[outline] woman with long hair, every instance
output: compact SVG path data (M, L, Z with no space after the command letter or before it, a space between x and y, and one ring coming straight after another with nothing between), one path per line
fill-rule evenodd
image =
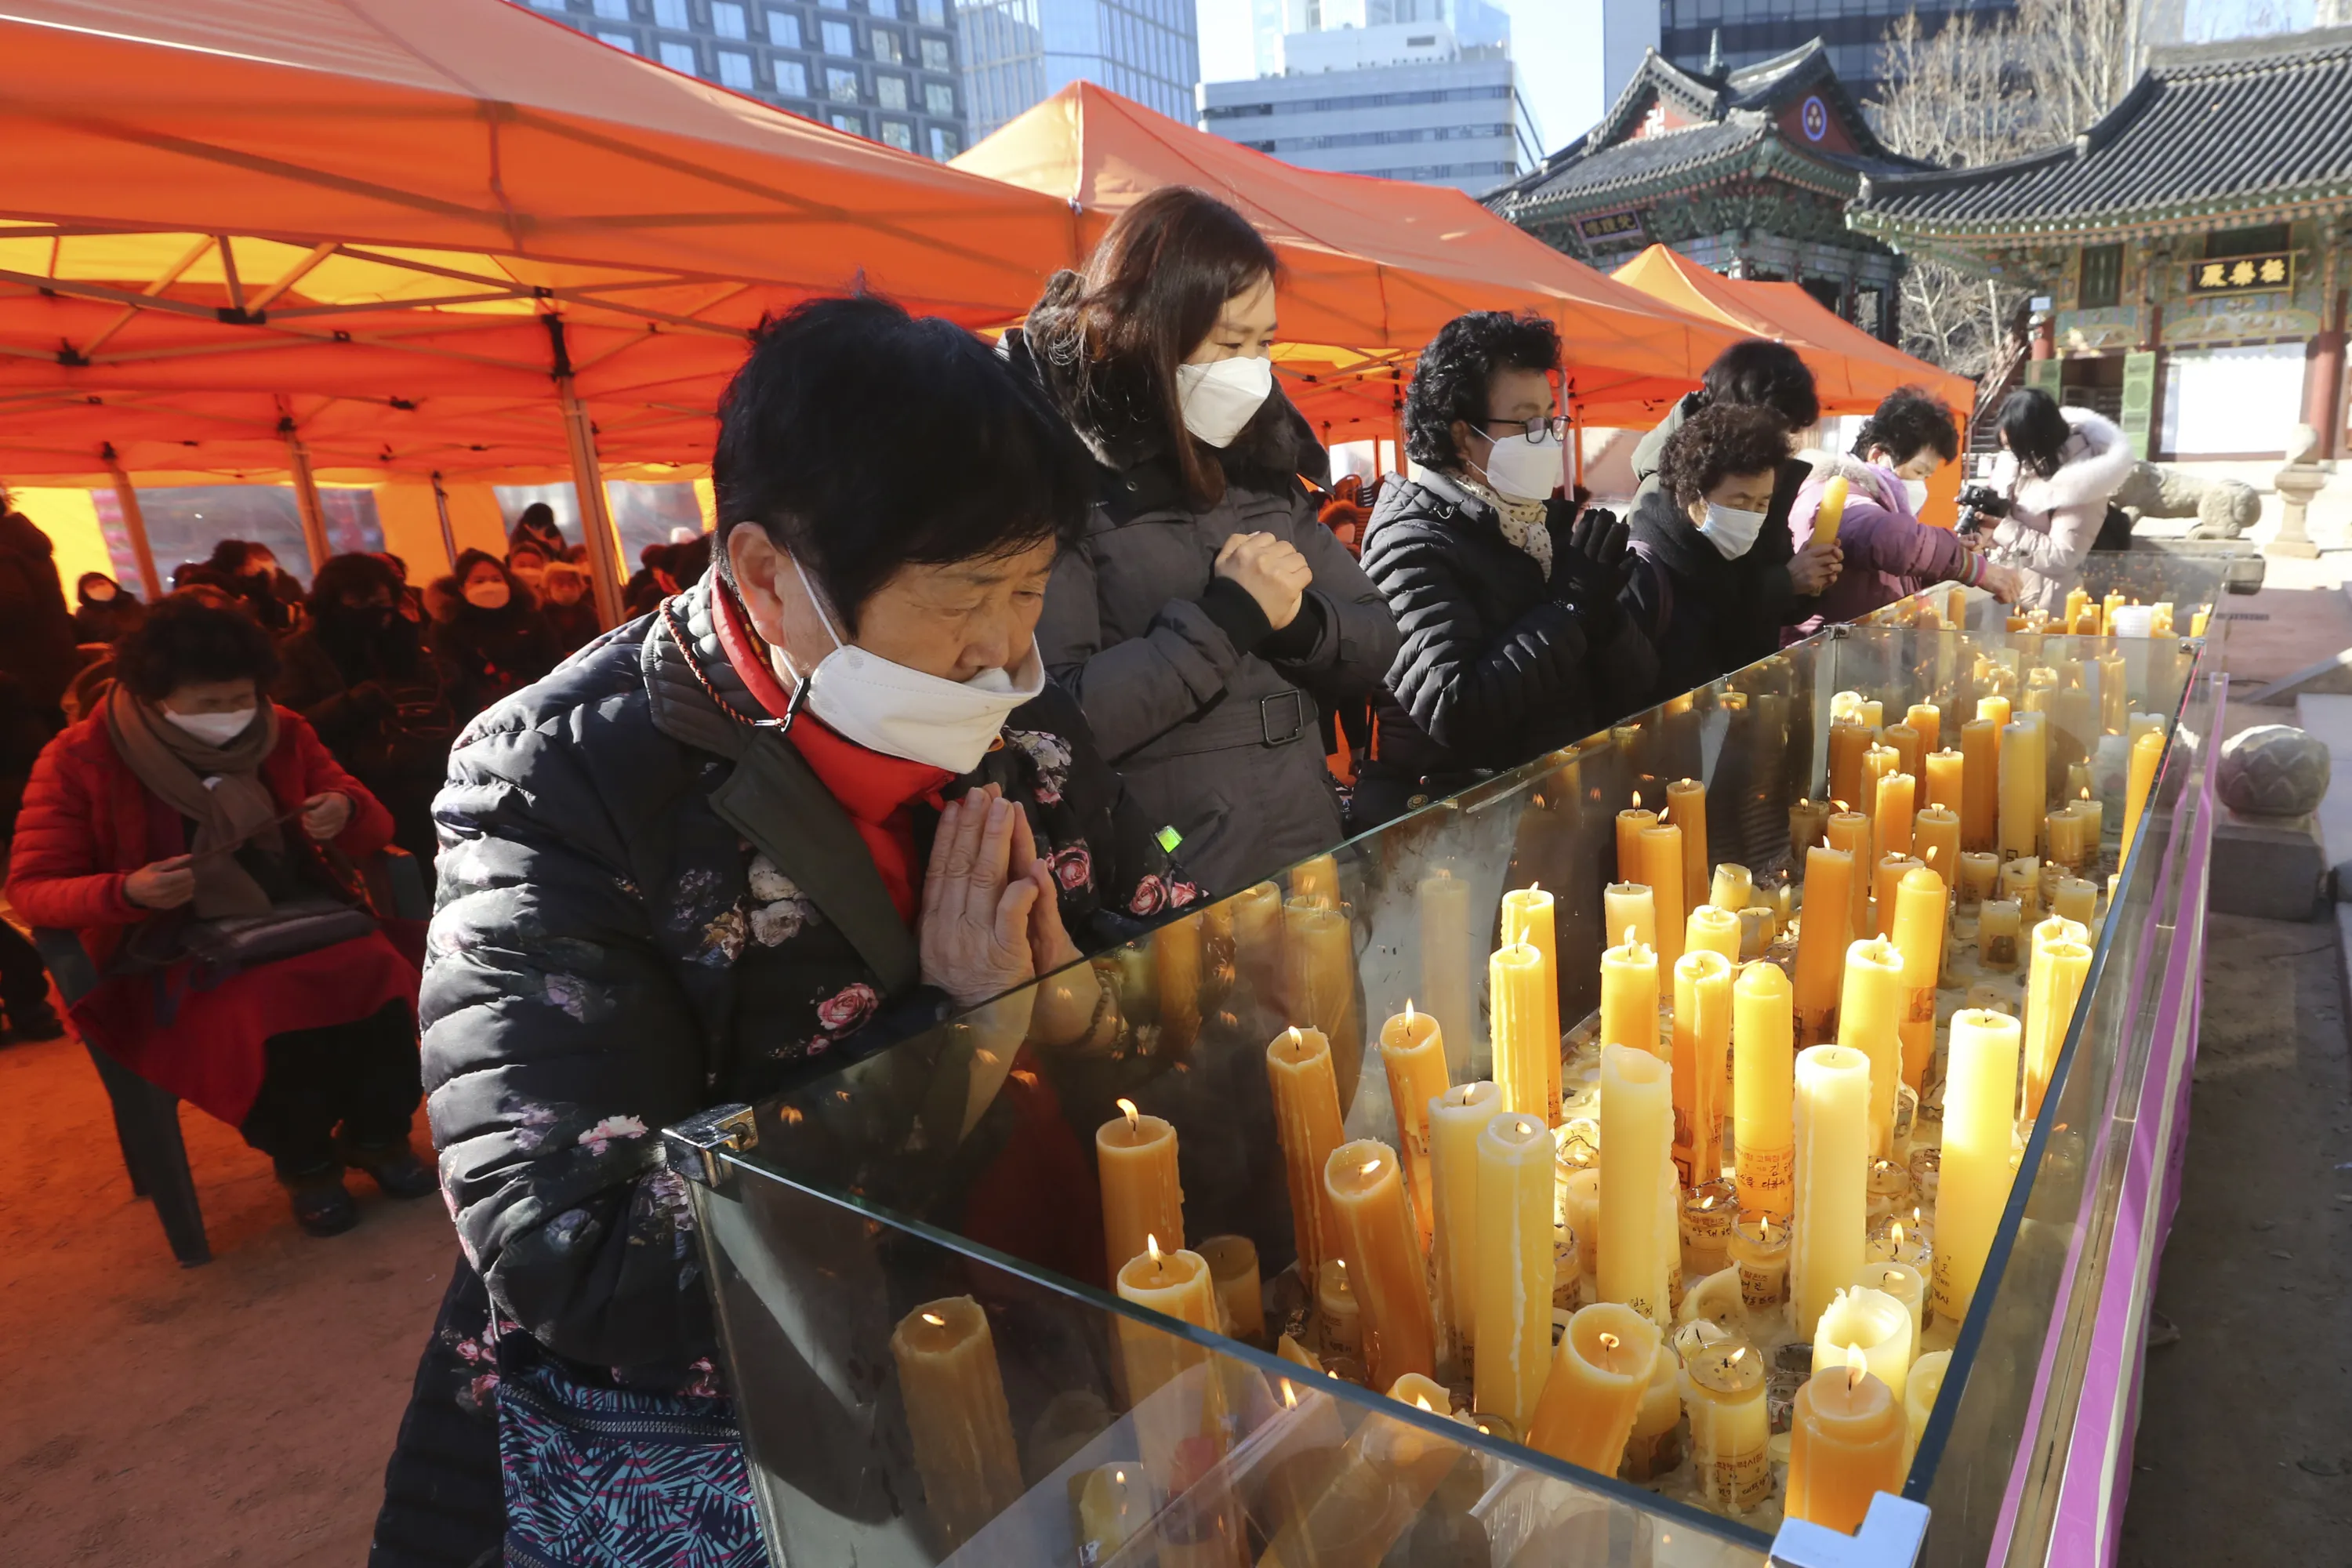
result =
M1345 832L1318 740L1319 707L1376 689L1397 647L1397 631L1382 596L1318 518L1316 493L1328 474L1328 454L1276 384L1269 353L1276 336L1277 260L1262 237L1234 209L1195 190L1165 187L1121 214L1081 271L1055 275L1007 351L1042 380L1099 465L1100 495L1081 537L1057 563L1037 636L1049 669L1076 694L1099 742L1150 817L1176 835L1188 867L1213 891L1229 891L1337 844Z
M433 650L446 661L450 698L460 723L546 674L568 650L560 647L530 588L498 557L476 548L461 552L450 577L438 584L448 602L449 619L436 622L431 637Z
M2018 601L2053 612L2063 609L2066 595L2080 583L2084 560L2098 537L2110 498L2131 473L2136 460L2127 438L2114 423L2084 408L2062 407L2047 394L2036 388L2021 388L2010 394L1999 415L1998 432L2002 450L1995 464L1991 486L2010 500L2012 508L1990 535L1995 556L2018 569L2021 583Z

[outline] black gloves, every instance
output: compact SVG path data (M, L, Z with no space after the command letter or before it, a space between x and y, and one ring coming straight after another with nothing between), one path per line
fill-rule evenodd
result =
M1553 566L1550 583L1553 596L1591 611L1614 605L1632 576L1633 563L1629 526L1606 509L1588 506L1577 514L1570 501L1556 499L1548 503L1548 526L1553 541Z

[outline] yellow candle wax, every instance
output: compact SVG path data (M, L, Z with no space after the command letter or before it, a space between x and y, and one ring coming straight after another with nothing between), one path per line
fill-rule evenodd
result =
M2075 624L2090 602L2090 595L2086 590L2077 586L2067 593L2064 603L2064 619L2070 627Z
M1790 1470L1784 1505L1787 1516L1853 1534L1858 1531L1876 1492L1900 1492L1905 1426L1899 1404L1884 1382L1864 1371L1859 1354L1850 1354L1844 1361L1818 1368L1797 1394L1792 1414Z
M1876 742L1864 752L1858 783L1859 797L1851 803L1854 810L1866 814L1874 813L1878 783L1881 778L1901 771L1901 753L1891 745Z
M1163 1033L1180 1033L1196 1026L1200 1018L1199 995L1202 982L1203 923L1199 910L1166 922L1152 932L1150 941Z
M2047 742L2043 715L2022 713L2003 728L2000 761L2000 847L2011 858L2034 855L2048 793Z
M1374 1415L1368 1415L1301 1499L1269 1542L1257 1568L1373 1568L1406 1531L1463 1457L1463 1446L1413 1423ZM1157 1558L1163 1568L1174 1562L1219 1568L1249 1561L1246 1542L1219 1540L1198 1548L1162 1542ZM1386 1384L1389 1398L1444 1417L1444 1389L1425 1377L1405 1376Z
M1938 1351L1918 1355L1912 1367L1904 1399L1906 1430L1903 1458L1903 1469L1907 1473L1948 1372L1951 1352Z
M1848 952L1840 1004L1838 1044L1855 1049L1868 1059L1870 1075L1869 1153L1879 1158L1891 1153L1897 1085L1901 1082L1900 1026L1907 981L1900 950L1891 942L1876 939L1852 943Z
M1207 1407L1194 1416L1181 1415L1176 1407L1150 1400L1157 1391L1208 1363L1208 1352L1192 1342L1123 1314L1112 1320L1129 1401L1136 1414L1137 1439L1145 1469L1162 1490L1173 1488L1187 1443L1204 1431L1216 1432L1223 1426L1223 1399L1217 1380L1209 1377L1200 1384ZM1154 1239L1144 1255L1131 1259L1118 1272L1113 1284L1121 1299L1213 1332L1220 1327L1220 1312L1208 1264L1197 1252L1161 1249Z
M1476 1020L1474 962L1477 946L1470 923L1470 887L1468 879L1441 868L1422 879L1417 889L1423 1006L1436 1020L1444 1043L1449 1078L1465 1075L1471 1060Z
M1504 1110L1497 1086L1484 1080L1449 1088L1430 1109L1435 1204L1435 1222L1433 1248L1440 1329L1444 1337L1445 1361L1461 1367L1475 1340L1474 1276L1479 1209L1477 1141L1487 1123Z
M2210 605L2200 607L2191 612L2189 635L2193 637L2203 637L2207 636L2211 612Z
M1908 707L1905 721L1907 726L1918 734L1923 753L1932 753L1938 750L1941 738L1941 710L1937 704L1918 703Z
M1925 1324L1927 1281L1919 1268L1910 1263L1874 1258L1862 1268L1854 1282L1857 1287L1883 1293L1898 1302L1908 1315L1911 1365L1917 1366Z
M2075 813L2071 805L2064 805L2045 815L2044 827L2048 858L2070 872L2080 867L2084 858L2084 821Z
M1848 929L1860 935L1868 930L1869 904L1872 893L1871 870L1874 859L1869 816L1858 812L1840 812L1831 818L1826 831L1829 847L1844 849L1853 856L1854 870L1849 891Z
M1683 1195L1679 1218L1683 1266L1686 1278L1701 1280L1728 1271L1729 1236L1738 1210L1733 1184L1719 1177L1702 1182ZM1683 1316L1694 1315L1688 1295L1681 1310Z
M1872 727L1850 721L1832 722L1828 735L1828 772L1827 787L1830 800L1843 809L1863 800L1861 773L1864 755L1876 741Z
M2021 1038L2019 1020L1990 1011L1968 1009L1955 1015L1950 1026L1945 1089L1945 1119L1935 1216L1935 1247L1931 1302L1937 1320L1958 1323L1966 1316L1986 1263L2011 1185L2011 1148Z
M1827 821L1835 809L1831 802L1808 799L1796 800L1790 807L1790 840L1792 863L1801 871L1807 851L1824 843Z
M1316 1297L1320 1347L1324 1355L1336 1359L1359 1357L1362 1349L1360 1306L1354 1293L1344 1259L1334 1258L1326 1259L1318 1269Z
M1739 1274L1743 1304L1751 1314L1774 1315L1786 1299L1790 1227L1787 1216L1759 1210L1744 1211L1735 1223L1727 1252Z
M1640 835L1656 825L1658 819L1656 812L1641 808L1637 793L1634 806L1617 813L1615 819L1617 879L1622 882L1646 882L1642 868Z
M1684 1360L1680 1388L1691 1431L1692 1454L1699 1492L1712 1509L1737 1513L1759 1507L1770 1499L1774 1483L1769 1448L1770 1431L1766 1395L1767 1378L1761 1353L1742 1339L1710 1343Z
M1281 972L1283 958L1282 898L1278 886L1266 881L1245 889L1225 900L1225 907L1229 908L1236 966L1262 983Z
M1814 1333L1814 1365L1836 1365L1848 1347L1860 1348L1869 1373L1884 1383L1899 1400L1914 1352L1912 1319L1907 1310L1895 1297L1874 1288L1851 1287L1838 1292L1820 1320Z
M1826 548L1837 544L1843 512L1849 497L1850 482L1843 474L1838 474L1830 479L1824 485L1818 502L1811 537L1815 543Z
M1645 883L1613 883L1604 889L1604 934L1610 937L1625 938L1631 932L1631 940L1654 950L1656 944L1655 903L1651 890Z
M2018 960L2023 914L2020 904L2012 900L1990 900L1979 906L1978 948L1979 967L1995 971L2013 970Z
M2053 914L2087 927L2095 921L2098 892L2095 882L2078 877L2068 877L2060 881L2053 903Z
M1857 704L1855 710L1857 721L1870 727L1875 734L1884 725L1883 704L1880 700L1865 699Z
M1924 787L1927 806L1948 809L1958 821L1966 795L1966 755L1959 750L1947 749L1931 752L1924 760L1925 777Z
M1957 814L1948 807L1929 806L1919 811L1914 818L1913 856L1948 884L1959 878L1961 823Z
M1528 888L1507 891L1503 897L1499 919L1499 933L1502 944L1521 943L1537 949L1550 972L1557 974L1557 944L1555 926L1555 898L1538 884Z
M2136 744L2142 735L2149 732L2165 733L2168 728L2167 721L2161 714L2134 711L2127 714L2126 744Z
M2082 936L2084 927L2061 918L2038 924L2031 951L2026 1003L2021 1026L2026 1083L2025 1117L2029 1122L2038 1118L2087 976L2093 951ZM2060 927L2046 941L2042 933Z
M1130 1258L1146 1252L1146 1236L1157 1236L1164 1248L1180 1247L1183 1239L1182 1197L1178 1173L1177 1135L1171 1124L1158 1117L1140 1114L1131 1100L1120 1100L1121 1115L1101 1124L1096 1137L1098 1175L1102 1196L1107 1268L1113 1274Z
M1404 1012L1390 1017L1381 1033L1382 1056L1407 1182L1421 1241L1425 1250L1433 1230L1433 1188L1430 1152L1429 1105L1448 1088L1445 1045L1441 1028L1431 1015L1416 1012L1409 999Z
M1999 855L1990 852L1965 852L1960 856L1959 905L1964 910L1997 895L2000 863Z
M2121 653L2109 653L2098 657L2101 729L2105 733L2120 735L2126 732L2129 716L2128 664Z
M1990 852L1997 849L1998 763L2000 727L1990 717L1980 717L1961 725L1962 760L1961 811L1963 847L1968 850ZM1985 699L1985 702L2000 702L2004 710L2007 705L2001 699Z
M1909 773L1894 773L1882 775L1877 782L1873 825L1873 844L1880 855L1910 853L1916 802L1916 778Z
M889 1341L926 1510L941 1548L951 1553L1024 1495L1019 1457L992 1338L984 1312L973 1297L962 1296L925 1302L900 1319Z
M1289 901L1332 910L1340 909L1339 882L1335 856L1325 853L1300 863L1289 872Z
M1686 778L1667 784L1668 807L1660 821L1680 827L1682 835L1683 881L1682 897L1685 910L1705 903L1710 868L1705 785L1697 781Z
M1688 952L1675 966L1675 1002L1672 1051L1675 1162L1685 1186L1714 1181L1723 1169L1720 1139L1721 1099L1732 1025L1732 960L1715 951Z
M1657 1012L1659 1000L1658 954L1645 944L1633 941L1603 951L1601 964L1601 1037L1603 1044L1621 1044L1659 1055Z
M1253 1343L1262 1342L1265 1333L1262 1285L1257 1250L1248 1237L1226 1235L1205 1238L1196 1249L1208 1264L1225 1326L1222 1331Z
M1641 835L1642 880L1652 888L1655 902L1660 954L1668 964L1680 956L1685 921L1685 841L1681 826L1664 820L1659 826L1644 829Z
M2000 889L2004 900L2017 904L2029 922L2039 918L2041 863L2038 858L2030 856L2003 863L2000 879Z
M1301 1279L1315 1280L1321 1262L1338 1256L1333 1223L1322 1183L1323 1165L1342 1140L1342 1121L1329 1047L1320 1031L1293 1027L1276 1037L1265 1052L1269 1084L1292 1209L1297 1252Z
M1906 721L1888 726L1885 731L1883 744L1895 751L1896 760L1893 771L1909 774L1916 779L1921 775L1922 763L1926 751L1923 736Z
M1283 923L1284 975L1282 1001L1288 1016L1297 1024L1322 1031L1330 1050L1337 1090L1343 1103L1352 1103L1365 1042L1357 990L1352 923L1340 909L1294 900L1285 905Z
M2174 621L2174 606L2170 601L2158 601L2154 604L2150 626L2150 637L2170 637L2175 635Z
M1341 1253L1360 1310L1366 1363L1375 1385L1383 1386L1410 1372L1432 1376L1435 1368L1434 1322L1426 1283L1426 1268L1406 1202L1401 1170L1394 1152L1377 1140L1358 1140L1334 1149L1325 1167L1324 1183L1337 1224ZM1543 1252L1548 1268L1549 1257L1548 1229Z
M1871 1061L1862 1052L1842 1045L1810 1047L1797 1058L1795 1086L1795 1195L1797 1214L1790 1264L1794 1327L1800 1337L1808 1339L1838 1289L1849 1282L1863 1263L1867 1205L1866 1171L1871 1147Z
M1599 1300L1631 1305L1661 1326L1670 1319L1667 1279L1671 1221L1663 1228L1659 1223L1670 1171L1673 1117L1669 1065L1654 1055L1612 1042L1602 1047L1601 1100L1601 1226L1608 1240L1596 1273Z
M1874 893L1871 931L1882 938L1891 936L1895 910L1895 894L1902 878L1913 869L1919 868L1920 861L1907 854L1887 854L1880 857L1874 868L1873 887Z
M1733 862L1719 862L1714 868L1706 902L1718 909L1737 912L1748 907L1756 892L1752 873L1748 867Z
M1802 1037L1811 1041L1824 1038L1834 1015L1843 981L1843 958L1851 939L1849 886L1856 872L1855 858L1850 852L1818 847L1808 853L1804 912L1800 926L1795 968L1794 1002Z
M1532 1415L1548 1372L1555 1267L1553 1235L1553 1146L1549 1130L1534 1117L1507 1112L1492 1118L1477 1142L1478 1207L1475 1276L1475 1406L1480 1413L1501 1415L1523 1432Z
M1614 1477L1663 1344L1659 1328L1641 1313L1622 1304L1604 1302L1581 1309L1572 1315L1553 1355L1552 1363L1527 1435L1527 1444L1556 1458Z
M1721 955L1728 963L1736 963L1739 958L1742 941L1742 924L1740 916L1730 909L1703 904L1693 910L1685 925L1685 957L1700 951Z
M1744 967L1733 987L1734 1088L1734 1165L1740 1208L1773 1214L1784 1220L1793 1214L1793 1042L1790 984L1778 965L1758 962Z
M1557 989L1538 950L1523 943L1499 948L1490 958L1490 1010L1495 1074L1505 1109L1543 1118L1549 1126L1559 1121L1560 1064Z
M2131 742L2119 858L2127 860L2151 793L2166 742L2161 729L2145 731Z
M1635 1418L1628 1437L1622 1472L1629 1480L1649 1482L1679 1467L1682 1461L1680 1436L1681 1404L1679 1394L1681 1365L1670 1337L1653 1357L1651 1378L1636 1408Z
M1286 1333L1279 1337L1277 1343L1277 1354L1281 1359L1307 1369L1317 1375L1325 1375L1325 1371L1320 1357L1301 1344L1291 1334Z
M1583 1274L1597 1283L1601 1237L1600 1201L1601 1173L1596 1163L1556 1180L1557 1194L1563 1220L1576 1237Z
M1904 1000L1899 1025L1904 1081L1916 1091L1934 1052L1936 1016L1935 993L1941 976L1948 900L1944 881L1933 869L1924 867L1906 873L1896 889L1893 940L1903 959Z

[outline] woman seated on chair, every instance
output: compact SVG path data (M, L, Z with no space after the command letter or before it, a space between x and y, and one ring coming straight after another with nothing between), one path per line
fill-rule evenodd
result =
M101 708L49 742L35 766L16 826L7 894L34 926L69 929L87 952L99 982L70 1006L81 1037L145 1079L234 1125L273 1161L299 1222L313 1235L337 1234L359 1217L341 1173L357 1166L391 1196L422 1196L436 1184L407 1143L421 1089L412 1012L418 974L368 916L352 859L378 854L392 837L390 814L330 756L306 721L264 697L278 663L268 634L245 616L175 596L120 647L114 686Z

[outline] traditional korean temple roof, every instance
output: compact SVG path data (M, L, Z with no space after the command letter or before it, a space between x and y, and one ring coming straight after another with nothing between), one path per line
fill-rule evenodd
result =
M2352 26L2157 51L2133 89L2096 124L2073 142L2025 157L1970 169L1872 175L1849 214L1853 227L1887 238L1927 242L2040 242L2209 226L2215 216L2264 223L2352 207Z
M1496 210L1520 223L1563 211L1649 200L1743 174L1768 174L1842 199L1855 194L1864 174L1906 172L1925 166L1891 153L1874 134L1860 107L1835 75L1823 44L1817 38L1780 56L1720 75L1688 73L1651 51L1601 121L1527 175L1484 198Z

